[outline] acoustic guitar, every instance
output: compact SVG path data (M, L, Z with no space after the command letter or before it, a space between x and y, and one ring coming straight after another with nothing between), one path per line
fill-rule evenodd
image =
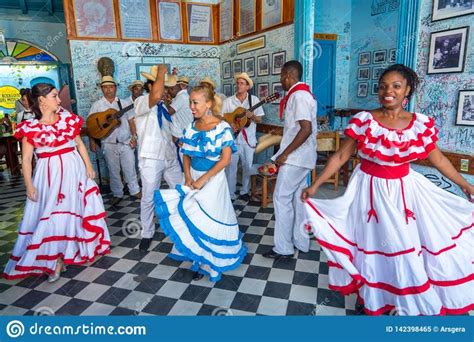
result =
M89 136L96 139L102 139L110 135L113 131L116 128L121 125L120 117L134 107L133 102L130 106L125 107L118 111L115 109L111 108L101 112L94 113L88 116L86 120L86 125Z
M264 104L272 102L279 98L280 94L278 92L266 97L256 104L248 109L241 107L236 108L233 112L224 114L224 120L230 124L234 131L238 131L245 127L248 121L246 114L248 112L252 112Z

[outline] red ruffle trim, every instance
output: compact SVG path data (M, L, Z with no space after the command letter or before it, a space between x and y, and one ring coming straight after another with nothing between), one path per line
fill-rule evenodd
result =
M72 113L63 119L61 116L57 123L52 124L56 128L60 121L64 121L67 126L63 129L58 129L53 132L42 131L42 125L38 123L33 125L28 121L24 121L17 126L14 136L17 140L22 140L23 137L26 137L28 142L36 148L45 146L52 147L60 146L74 139L79 135L82 127L83 122L83 118ZM44 137L38 138L45 134L48 136L55 136L53 142L47 142ZM23 128L26 126L32 130L27 131ZM62 140L58 140L59 137L65 138Z

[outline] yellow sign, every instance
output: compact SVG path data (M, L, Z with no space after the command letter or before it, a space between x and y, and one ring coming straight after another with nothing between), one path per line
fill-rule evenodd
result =
M20 90L12 86L1 86L0 89L0 107L6 108L9 109L15 109L15 101L19 99L20 97Z

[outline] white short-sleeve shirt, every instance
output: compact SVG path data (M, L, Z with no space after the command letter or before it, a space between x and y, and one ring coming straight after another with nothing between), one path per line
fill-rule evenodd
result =
M190 107L189 99L189 95L186 89L179 91L173 100L170 105L176 112L172 116L171 132L174 137L179 138L183 136L183 130L187 128L193 121L193 116Z
M317 130L316 101L310 93L306 91L298 90L291 95L287 102L284 114L285 118L283 136L278 152L272 158L273 162L287 148L297 135L300 129L299 120L311 121L312 126L312 133L305 142L290 154L287 159L286 164L311 169L315 167L317 155L316 152L316 140ZM297 82L292 88L298 84Z
M125 113L120 119L121 123L118 127L113 130L111 134L102 140L102 142L107 143L127 143L130 141L131 135L130 129L128 121L129 119L133 118L134 113L133 108ZM102 98L93 103L90 110L89 115L93 113L101 112L106 110L112 108L116 110L120 110L118 103L119 98L118 100L117 96L111 104L104 96ZM122 108L129 106L132 103L124 99L120 100Z
M236 108L241 107L248 109L250 108L249 101L249 96L251 96L252 106L256 105L260 101L257 97L252 95L248 95L246 99L242 103L234 94L233 96L226 98L223 104L222 113L224 114L233 112ZM249 145L253 147L257 145L256 132L256 123L252 121L249 127L245 127L245 132L246 132ZM239 133L235 140L235 145L243 144L247 144L242 133ZM255 109L254 114L257 116L262 116L265 114L262 107L258 107L260 108Z

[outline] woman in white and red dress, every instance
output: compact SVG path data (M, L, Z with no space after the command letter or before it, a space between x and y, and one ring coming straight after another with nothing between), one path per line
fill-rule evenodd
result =
M405 108L418 83L417 73L405 66L398 64L386 69L379 80L379 97L382 107L376 110L360 112L351 119L345 133L347 137L340 149L330 160L321 174L310 187L303 191L302 198L306 203L307 215L317 240L328 257L329 273L329 288L345 294L356 293L367 314L377 315L394 310L400 315L420 315L461 314L474 309L474 280L473 267L474 253L472 233L474 204L434 185L422 175L409 169L409 163L415 160L427 158L443 175L462 188L468 197L473 197L474 189L456 170L436 146L438 130L434 125L434 120L422 114L406 112ZM349 160L356 147L362 163L356 168L344 195L334 200L311 199L320 185Z
M109 252L110 239L105 220L106 215L99 190L93 179L95 175L85 146L80 137L80 132L83 119L61 108L57 90L51 84L41 83L32 88L30 101L36 118L19 123L14 137L22 141L22 168L27 194L27 199L23 217L19 227L19 235L10 258L2 275L5 279L14 279L49 274L48 282L59 280L61 270L65 269L63 264L81 264L93 260L96 256ZM34 151L38 158L33 177L31 164Z

